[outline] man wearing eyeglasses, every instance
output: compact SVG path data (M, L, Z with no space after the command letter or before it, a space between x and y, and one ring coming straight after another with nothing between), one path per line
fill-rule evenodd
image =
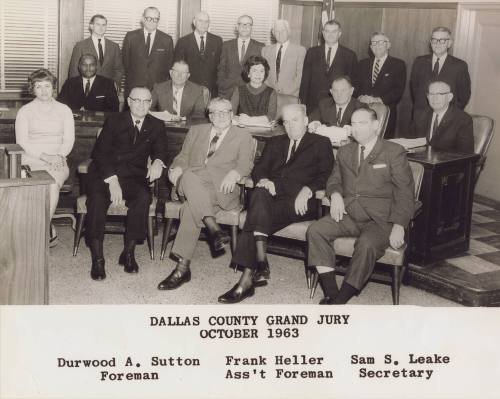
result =
M417 57L413 63L410 80L410 85L413 102L413 118L417 117L417 114L424 111L429 108L426 95L429 83L434 80L439 80L447 83L450 87L453 94L453 103L463 110L469 101L471 94L471 83L468 68L466 62L447 53L453 43L450 30L445 27L437 27L433 29L430 43L432 50L432 54Z
M142 18L143 28L128 32L124 39L122 49L123 63L126 75L125 98L127 98L132 87L139 86L143 86L147 87L151 90L154 84L169 79L168 74L173 62L173 42L171 36L157 29L160 18L160 11L155 7L149 7L144 10Z
M215 215L218 210L230 210L239 206L239 188L237 184L240 178L248 176L253 166L254 145L252 136L245 130L231 125L232 115L231 103L227 99L217 98L211 100L208 108L211 124L205 124L192 126L184 141L181 152L176 156L171 165L168 174L169 179L175 187L181 198L185 198L180 214L180 224L171 251L172 255L177 261L175 269L158 286L158 290L174 290L191 279L190 263L197 243L201 228L206 226L212 248L215 253L220 253L230 241L229 235L221 229L215 219Z
M434 81L429 84L427 94L427 99L430 106L430 109L418 114L414 120L411 129L412 133L414 137L426 137L428 143L432 148L449 152L470 153L474 152L473 122L471 117L452 102L454 95L449 84L443 81Z
M132 89L127 100L130 110L112 115L107 118L95 145L91 156L92 160L87 177L87 221L86 234L92 257L91 278L95 280L102 280L106 278L103 250L104 228L107 211L111 203L117 205L124 204L128 208L126 222L125 245L117 263L123 265L126 273L137 273L139 268L134 255L136 243L145 239L148 213L151 200L149 183L159 178L167 161L165 128L164 123L148 114L151 104L151 93L147 87L137 87ZM148 158L152 160L148 167Z
M389 39L383 32L375 32L370 39L370 47L373 57L366 58L360 61L358 65L357 76L358 82L354 95L360 101L367 104L374 103L382 103L389 107L390 113L388 122L384 138L394 138L397 118L397 106L403 95L406 83L406 66L403 60L390 56L389 51L391 44Z
M175 62L170 71L171 80L155 84L152 91L152 109L159 111L167 111L171 120L178 120L183 117L196 118L204 118L206 106L202 87L193 82L187 81L190 75L188 64L183 60Z
M248 58L253 55L259 55L264 44L251 38L253 22L253 18L247 15L243 15L238 18L237 24L235 29L238 37L224 42L222 46L222 51L217 73L217 78L218 92L219 96L229 99L231 98L234 88L244 84L241 74L243 70L243 66Z

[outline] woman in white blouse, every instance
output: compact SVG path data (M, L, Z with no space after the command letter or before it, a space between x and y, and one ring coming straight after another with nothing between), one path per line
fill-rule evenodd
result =
M53 96L56 82L56 77L46 69L39 69L29 75L28 82L29 93L35 96L34 100L20 108L17 114L15 126L16 142L26 151L22 158L22 164L29 165L32 170L45 170L54 178L55 183L50 186L50 218L54 215L58 201L60 188L69 175L69 169L67 165L66 158L71 151L75 140L75 132L74 121L71 109L67 106L56 101ZM51 245L55 245L57 238L53 225L51 225Z

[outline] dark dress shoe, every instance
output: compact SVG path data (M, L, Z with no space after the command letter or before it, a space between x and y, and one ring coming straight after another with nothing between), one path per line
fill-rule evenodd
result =
M223 295L219 296L218 301L220 303L231 304L240 302L249 297L253 296L255 292L254 286L253 285L247 289L244 290L241 285L237 283L234 287Z
M263 283L270 279L270 270L269 265L267 261L263 261L265 262L257 262L257 264L253 277L253 282L262 284Z
M185 272L181 272L175 269L166 279L159 283L158 288L160 290L172 290L178 288L185 283L190 281L191 277L191 273L189 269Z
M319 304L322 305L333 305L334 303L334 298L332 297L327 296L320 300Z
M133 253L129 252L122 252L119 258L119 264L124 266L124 271L128 273L138 273L139 267L136 261Z
M217 230L213 235L211 239L212 243L212 247L215 252L219 252L223 250L230 242L230 237L228 233L222 230Z
M104 258L99 258L97 259L93 259L92 262L91 273L91 278L96 281L103 280L106 278L105 269L105 262Z

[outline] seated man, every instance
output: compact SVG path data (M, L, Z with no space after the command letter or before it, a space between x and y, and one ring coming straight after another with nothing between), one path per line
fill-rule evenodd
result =
M377 138L378 122L376 112L370 109L359 109L354 112L351 120L353 136L356 141L339 148L334 168L326 186L326 195L331 199L330 214L313 223L307 231L308 257L308 265L316 268L319 274L319 280L325 296L319 304L345 304L362 289L372 273L376 260L382 256L389 245L396 249L404 245L404 231L414 212L414 184L411 170L403 146ZM358 237L340 292L337 286L334 269L336 264L333 241L340 236Z
M170 80L154 84L152 92L153 103L151 108L154 110L167 112L167 119L174 120L178 120L182 117L199 118L205 117L206 104L204 99L202 86L188 80L190 75L189 70L189 65L183 60L175 62L170 70Z
M221 229L214 217L218 209L230 210L239 206L239 189L236 184L240 178L249 175L253 165L254 144L252 136L245 130L231 125L232 115L231 102L221 98L214 98L209 105L209 117L212 124L195 125L189 130L183 144L181 152L174 159L168 173L170 181L176 186L180 195L185 198L180 215L180 223L172 249L172 254L178 261L176 267L169 276L158 285L159 290L171 290L179 287L192 278L189 266L202 227L207 227L212 247L215 252L223 250L230 240L229 235Z
M345 125L349 125L352 113L357 109L367 106L353 97L354 88L349 77L345 76L341 76L333 80L330 92L333 97L324 98L320 100L317 108L311 112L310 116L309 131L329 137L331 141L337 143L348 137L348 131L346 128L342 129Z
M92 256L91 279L100 280L105 278L105 262L103 254L103 240L106 214L111 203L118 204L124 201L128 209L126 224L125 247L118 261L123 265L126 273L138 273L138 266L134 257L134 250L137 241L142 241L146 236L147 219L151 198L149 183L159 178L166 161L166 137L164 123L148 114L151 103L151 94L148 88L137 87L132 89L127 100L130 110L108 117L98 138L91 156L93 161L89 169L87 180L87 237ZM152 160L148 168L148 158Z
M427 96L429 104L431 108L418 114L415 118L410 129L412 133L413 137L426 137L429 145L435 149L452 152L469 153L474 153L474 147L473 124L471 117L451 102L453 98L453 94L448 84L442 81L434 81L429 84Z
M267 141L262 156L252 172L252 177L257 184L252 193L246 220L235 251L232 262L243 267L244 271L239 281L230 291L219 297L220 303L236 303L254 294L254 282L269 279L270 272L266 254L266 246L268 236L294 222L313 219L316 214L314 191L323 189L333 166L333 152L328 140L324 137L306 132L308 120L305 105L290 104L283 107L283 118L287 135L276 136Z
M97 61L94 55L90 54L85 54L80 57L79 64L79 71L81 76L68 78L62 88L57 100L67 105L74 110L83 110L107 112L118 112L119 108L119 102L115 86L114 81L101 75L96 75L97 65Z

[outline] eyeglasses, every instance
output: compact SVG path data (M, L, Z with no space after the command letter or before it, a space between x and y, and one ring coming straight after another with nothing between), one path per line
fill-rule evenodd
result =
M150 106L152 102L152 99L144 99L128 97L132 102L138 105L142 104Z
M214 117L218 117L220 118L229 116L232 111L230 110L223 110L221 111L212 111L211 110L210 115L213 115Z
M427 93L427 96L431 97L442 96L449 94L450 94L449 90L448 92L441 92Z
M158 17L144 17L144 20L147 22L157 22L161 19Z
M186 75L190 73L187 71L181 71L173 69L170 70L170 71L177 74L182 75Z
M430 39L431 44L445 44L451 39L447 38L445 39L443 38L441 39L431 38L431 41Z
M372 46L382 45L388 43L388 41L386 40L380 40L376 41L372 41L370 42Z
M238 23L238 26L243 27L250 27L254 25L251 23Z

